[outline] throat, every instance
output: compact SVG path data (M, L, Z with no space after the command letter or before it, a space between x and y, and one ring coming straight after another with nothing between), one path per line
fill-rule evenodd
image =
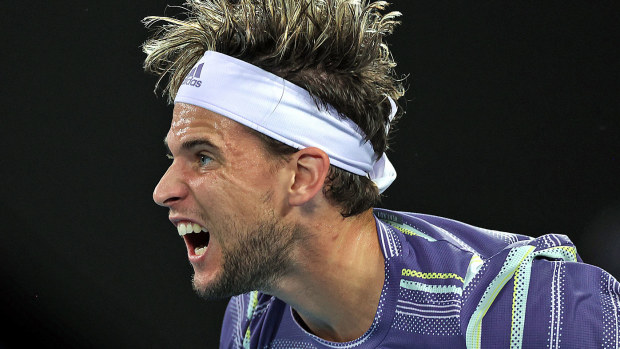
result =
M343 314L337 319L331 322L327 322L319 318L308 316L303 316L293 308L292 311L293 317L299 326L307 332L327 341L340 343L353 341L363 336L371 327L375 319L376 309L366 316L360 317L355 317L352 315L347 316Z
M385 283L385 268L382 257L380 263L377 267L377 273L371 273L369 268L366 272L366 277L342 279L342 273L339 279L340 283L350 280L362 279L361 283L348 281L343 285L330 284L336 287L330 287L328 282L317 282L315 287L310 286L304 291L298 292L299 296L287 303L293 308L292 314L298 325L306 331L323 339L334 342L346 342L355 340L363 336L372 326L376 316L382 294L387 291Z

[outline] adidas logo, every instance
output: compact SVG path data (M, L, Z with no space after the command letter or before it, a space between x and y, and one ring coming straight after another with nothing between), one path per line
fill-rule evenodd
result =
M200 87L202 82L203 81L199 80L204 63L202 63L192 69L186 77L182 83L182 85L194 86L195 87Z

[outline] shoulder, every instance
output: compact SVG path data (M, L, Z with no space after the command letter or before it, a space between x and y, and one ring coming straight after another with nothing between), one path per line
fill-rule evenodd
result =
M421 238L429 242L442 242L452 245L455 249L476 254L483 258L489 258L509 245L521 241L528 241L533 238L525 235L516 234L482 228L448 218L426 214L375 209L374 214L381 220L393 226L400 231L407 237L407 241L413 241Z
M413 301L406 299L410 308L423 301L435 304L451 301L459 304L459 331L465 338L467 347L560 347L606 347L614 343L620 343L620 284L607 272L597 267L583 263L570 239L566 235L550 234L536 238L481 228L453 220L430 215L382 210L374 210L377 218L400 232L403 249L401 288L411 289L426 296L419 296Z
M582 262L573 243L564 235L550 234L533 239L521 241L509 245L494 255L484 260L478 273L464 293L468 295L463 305L462 328L468 345L474 347L485 346L491 343L508 346L539 347L552 347L567 346L576 348L603 347L605 343L615 342L619 340L617 319L620 315L620 286L612 276L602 269Z
M459 288L465 289L485 264L496 255L519 244L527 244L535 239L528 236L481 228L458 221L437 216L423 214L375 209L374 213L379 221L379 230L392 230L396 232L402 252L400 256L403 267L402 276L414 276L417 282L425 282L420 275L432 277L452 278L460 282Z

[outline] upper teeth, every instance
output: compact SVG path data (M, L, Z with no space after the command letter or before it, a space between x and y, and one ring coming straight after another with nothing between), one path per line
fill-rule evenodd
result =
M192 223L188 222L186 223L180 223L177 225L177 229L180 236L183 236L189 233L194 233L205 232L209 231L207 229L195 223Z

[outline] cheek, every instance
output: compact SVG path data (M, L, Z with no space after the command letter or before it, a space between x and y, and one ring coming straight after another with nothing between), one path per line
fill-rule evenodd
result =
M214 217L218 215L217 212L226 207L228 196L223 186L223 181L219 177L212 173L204 174L187 181L193 196L193 201L197 207L195 209L207 222L205 223L210 223Z
M223 181L228 183L239 191L247 195L255 193L263 193L269 190L273 176L270 170L273 165L266 157L265 153L254 146L248 145L245 150L236 149L233 154L234 161L231 161L221 173Z
M244 139L246 142L234 145L230 144L226 146L231 155L228 159L235 159L228 164L226 176L233 182L237 182L239 186L249 185L258 188L265 185L271 176L270 170L274 165L268 154L263 150L261 145L255 141L249 141L246 134L245 138L239 136L239 139Z
M200 210L205 214L207 218L217 218L221 219L225 216L234 217L241 217L250 215L257 208L258 200L265 191L264 187L265 181L254 173L238 171L228 171L224 169L205 174L190 181L190 185Z
M202 202L207 200L217 192L217 188L221 187L221 181L218 177L210 173L197 176L188 181L188 185L198 201Z
M253 205L257 204L256 200L261 197L262 197L265 192L269 191L269 179L261 171L249 170L245 171L239 170L233 175L232 174L222 179L222 189L228 197L240 206Z

